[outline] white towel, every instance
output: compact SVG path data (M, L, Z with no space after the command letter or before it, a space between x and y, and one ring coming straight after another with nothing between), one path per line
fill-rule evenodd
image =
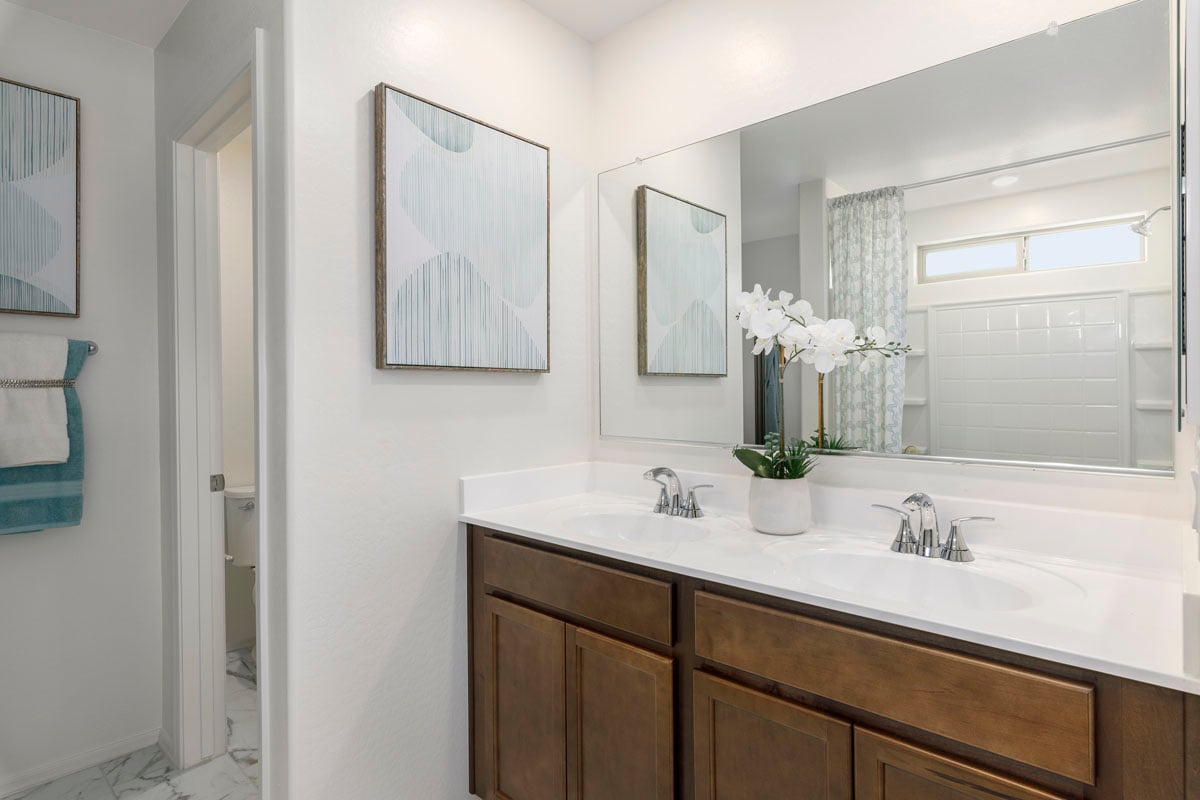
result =
M66 397L62 388L23 388L0 388L0 468L45 464L65 463L69 456L70 446L67 429ZM62 336L16 333L0 333L0 379L61 380L65 374L68 352L68 340Z

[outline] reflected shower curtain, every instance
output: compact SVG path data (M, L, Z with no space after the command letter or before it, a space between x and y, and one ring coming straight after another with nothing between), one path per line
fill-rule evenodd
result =
M831 317L850 319L860 333L873 324L883 326L892 340L906 341L908 280L907 261L907 234L903 190L891 187L834 198L829 201L829 245L831 277ZM905 358L896 356L860 373L856 360L834 372L833 430L851 445L875 452L901 453L905 381Z

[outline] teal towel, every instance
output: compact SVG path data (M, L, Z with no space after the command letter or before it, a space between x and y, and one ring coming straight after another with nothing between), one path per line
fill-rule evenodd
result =
M75 387L64 388L70 449L68 460L61 464L0 468L0 534L22 533L50 528L80 525L83 508L84 446L83 426L80 402ZM64 379L77 379L88 354L87 342L70 340Z

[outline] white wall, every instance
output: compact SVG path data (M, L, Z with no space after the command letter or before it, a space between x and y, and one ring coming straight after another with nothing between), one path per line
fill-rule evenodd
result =
M595 85L598 165L603 169L678 147L1044 29L1052 19L1062 23L1118 5L1110 0L1022 0L985 6L941 0L919 3L783 3L755 0L733 4L715 0L673 0L615 32L597 45ZM1183 518L1191 514L1193 493L1185 477L1194 461L1194 427L1174 436L1176 479L1152 479L1058 473L1010 468L872 459L864 456L826 457L813 477L819 482L866 484L901 496L917 487L931 493L1017 491L1029 501L1084 506ZM708 469L741 470L727 452L712 448L608 440L600 436L592 450L595 458Z
M608 436L643 437L735 444L742 438L742 363L745 346L744 333L733 319L733 299L742 291L740 134L732 133L606 173L599 177L598 249L601 431ZM637 345L637 250L634 197L637 187L645 184L726 215L727 255L727 373L726 377L638 376Z
M157 350L151 331L156 327L153 126L153 58L148 49L41 15L0 0L0 76L81 98L81 316L78 320L0 314L0 330L51 333L97 341L101 350L84 367L78 385L84 415L86 450L83 521L79 527L0 537L0 763L0 795L154 742L160 723L160 617Z
M169 198L157 204L159 284L160 407L162 498L164 599L167 609L178 603L173 577L177 574L174 427L174 293L173 164L173 141L185 134L246 68L257 28L264 32L264 70L259 76L266 111L256 122L256 134L267 146L255 156L261 180L254 197L266 216L255 240L264 259L256 266L256 357L260 378L256 399L260 423L257 447L260 548L258 579L260 632L258 658L260 673L270 673L270 682L260 694L264 717L272 721L263 731L264 798L285 798L289 773L286 757L288 680L286 642L287 633L285 505L288 408L284 401L288 363L286 318L289 298L287 228L291 209L287 192L289 154L287 130L289 97L285 71L287 56L283 0L191 0L154 52L155 142L158 198ZM164 729L180 728L179 691L173 680L179 669L179 643L172 619L164 619Z
M295 179L291 322L289 510L289 580L292 800L318 797L464 799L467 795L467 623L464 535L457 522L458 476L582 460L589 456L589 410L593 404L588 231L596 192L591 155L591 59L589 45L516 0L372 0L344 4L299 0L293 3L292 80L297 96L293 121ZM544 375L374 369L373 87L381 80L550 146L552 371Z

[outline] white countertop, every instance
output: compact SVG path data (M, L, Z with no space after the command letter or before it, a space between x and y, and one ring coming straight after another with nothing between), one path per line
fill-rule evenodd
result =
M557 470L552 481L531 493L520 489L521 472L464 480L462 521L564 547L1065 664L1200 695L1200 678L1184 669L1184 590L1182 580L1166 571L1083 560L1054 553L1041 554L970 540L977 561L963 565L922 558L918 570L956 570L950 578L959 583L1016 576L1035 601L998 610L975 607L969 602L943 602L937 597L920 597L923 587L906 566L899 571L909 582L882 598L877 582L870 587L876 596L855 591L844 578L830 582L816 565L829 554L850 554L878 575L862 575L863 582L888 576L893 559L918 559L890 552L893 522L882 517L873 531L825 524L794 538L769 536L753 531L746 516L734 510L707 511L704 520L671 520L704 532L700 540L642 540L590 533L587 517L612 514L651 514L645 498L595 489L595 481L579 482L567 473L578 465Z

